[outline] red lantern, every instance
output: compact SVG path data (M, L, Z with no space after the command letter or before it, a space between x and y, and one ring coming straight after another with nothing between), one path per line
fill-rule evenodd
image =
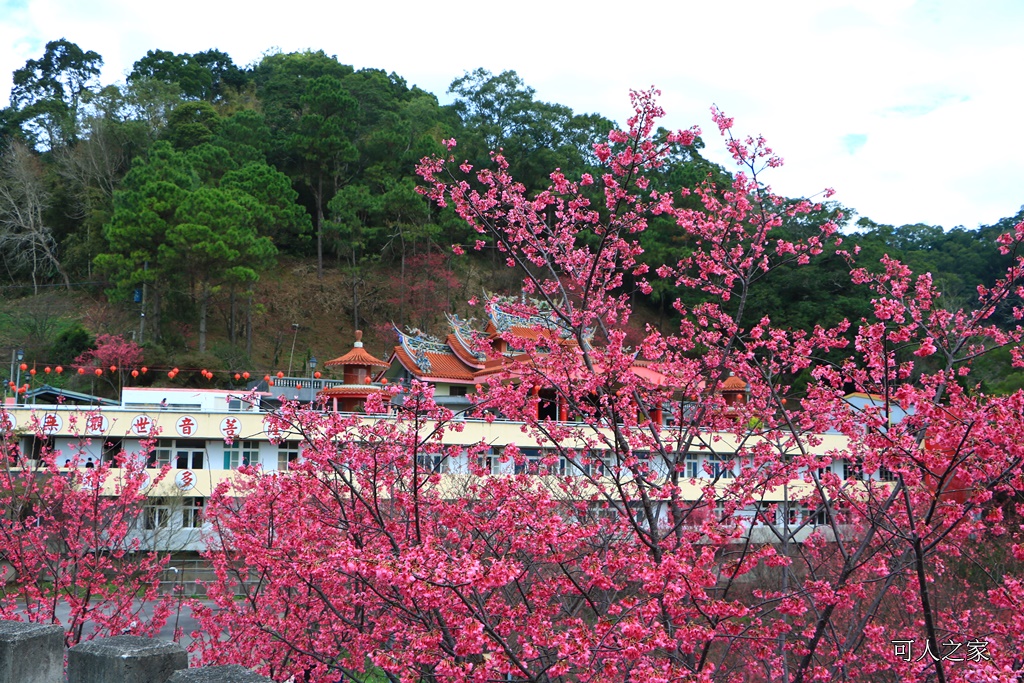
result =
M137 378L139 375L139 371L137 370L132 370L131 375L133 378Z
M279 379L284 377L284 375L283 371L278 371L276 376L279 378Z
M297 390L301 390L302 389L302 385L300 384L296 384L296 388Z
M25 385L18 388L18 393L25 394L29 385Z
M101 376L103 371L99 368L97 368L94 370L94 374L97 376Z
M78 368L78 374L83 375L85 374L85 370L83 367L79 367L81 368Z
M271 380L271 376L268 374L264 376L264 381L269 381Z
M386 385L388 382L387 378L383 378L379 381L382 385Z
M242 373L242 377L246 380L248 380L250 377L250 373L246 371Z
M28 368L28 367L27 363L22 363L20 366L20 370L22 371L26 371Z
M55 368L56 373L61 374L63 371L63 367L59 365Z
M44 372L47 374L50 374L51 370L52 369L48 366L44 368Z
M269 379L271 380L268 380L268 386L274 386L275 384L274 380L273 379Z
M234 375L234 379L235 381L239 381L241 379L241 375L239 373L235 373Z
M32 368L29 372L30 376L34 376L38 373L37 372L35 368Z
M115 365L111 365L109 368L110 372L112 373L116 372L117 368L117 366Z
M372 379L370 377L366 377L364 381L365 384L370 384L372 383Z
M319 371L315 371L317 372L314 372L314 378L319 379L320 379L322 375L321 374Z
M172 370L167 373L168 378L173 379L175 375L175 374Z
M141 369L141 373L145 373L148 372L148 368L145 366L144 365Z

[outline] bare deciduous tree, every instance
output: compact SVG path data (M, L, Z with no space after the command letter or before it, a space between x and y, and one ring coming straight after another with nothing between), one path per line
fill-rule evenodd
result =
M46 185L45 172L37 156L26 146L19 142L13 142L0 157L0 249L9 271L28 270L31 274L34 291L38 295L40 281L55 273L61 277L65 286L70 290L70 281L58 258L57 246L50 228L45 222L44 215L53 198Z

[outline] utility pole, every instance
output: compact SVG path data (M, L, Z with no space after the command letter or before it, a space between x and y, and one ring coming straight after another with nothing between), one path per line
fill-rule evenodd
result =
M138 341L140 347L144 341L146 307L147 285L145 279L142 284L141 308L140 313L140 325ZM148 269L148 260L144 264L144 274Z
M291 377L293 357L294 355L294 351L297 335L299 328L299 324L295 323L292 323L293 335L293 342L291 346L289 361L288 372L288 376Z

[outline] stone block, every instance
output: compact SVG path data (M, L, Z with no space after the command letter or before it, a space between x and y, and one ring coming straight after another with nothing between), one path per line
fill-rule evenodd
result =
M239 665L227 665L188 669L179 671L168 678L167 683L272 683L271 679L258 675Z
M68 652L68 683L164 683L178 670L188 668L188 655L180 644L136 636L116 636L84 642L71 648Z
M12 621L0 621L0 683L61 683L64 679L64 629L58 625L49 625Z

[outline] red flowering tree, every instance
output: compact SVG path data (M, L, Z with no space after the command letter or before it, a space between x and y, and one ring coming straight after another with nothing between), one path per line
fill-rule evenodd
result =
M356 680L429 681L977 681L1016 680L1024 664L1021 512L1024 394L990 398L970 390L970 361L992 347L1019 344L1020 327L992 324L995 314L1022 315L1008 298L1020 296L1021 260L969 310L952 310L925 274L916 278L893 259L860 267L849 252L853 280L875 291L873 317L812 330L777 330L765 310L747 325L750 289L781 266L797 266L842 243L832 223L800 241L776 236L783 219L818 207L772 195L761 175L782 163L761 139L732 137L732 121L716 110L713 117L739 167L730 187L699 187L701 209L681 208L678 195L653 190L648 179L677 146L694 144L697 129L657 135L655 93L637 93L635 117L594 149L606 173L574 180L554 171L549 189L529 198L496 153L492 168L477 170L450 157L423 161L424 190L436 203L452 206L523 274L528 301L504 309L527 324L501 334L509 353L480 340L480 349L501 363L478 393L474 417L521 423L520 444L459 446L465 422L433 402L430 388L414 384L393 416L375 421L289 408L277 416L277 427L304 436L306 460L290 474L249 471L233 490L222 489L206 510L218 533L211 555L221 579L209 592L217 608L203 610L205 661L257 665L276 680L335 681L339 671ZM645 292L656 277L705 293L703 304L675 306L682 322L673 334L650 331L635 348L625 343L632 281ZM651 215L670 216L693 250L654 274L639 262L638 235ZM1024 223L1000 242L1014 256L1024 238ZM799 372L812 378L804 394L794 395L790 386ZM387 402L377 395L367 406L382 412ZM558 404L557 420L540 406Z
M87 373L102 377L116 391L123 386L129 373L143 364L143 349L135 342L116 335L103 334L96 337L95 348L86 351L74 359L73 363L77 367L85 369ZM99 375L93 374L98 370Z
M146 551L141 545L137 529L147 487L160 482L150 479L141 466L146 459L117 457L115 462L94 462L75 452L56 452L47 444L45 424L35 419L27 428L39 450L23 454L16 435L5 429L0 438L0 552L4 580L0 588L0 618L45 623L63 623L66 643L68 647L92 637L124 634L156 635L171 613L171 598L158 594L160 576L168 555ZM0 410L0 422L9 424L10 416ZM85 419L103 419L98 414Z

